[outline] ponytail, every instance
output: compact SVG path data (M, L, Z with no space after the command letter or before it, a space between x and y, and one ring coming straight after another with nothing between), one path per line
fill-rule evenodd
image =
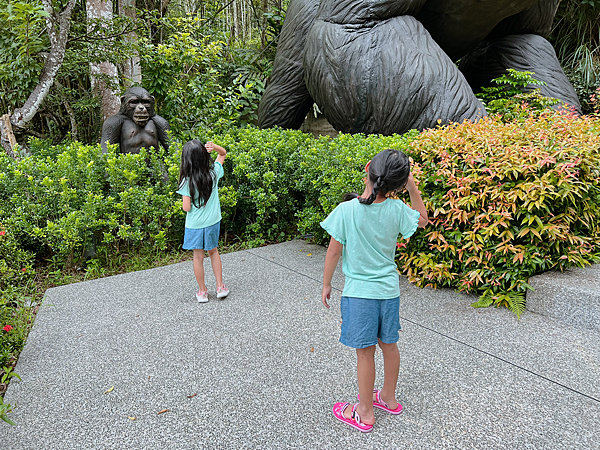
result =
M372 185L372 194L367 198L362 198L356 193L348 193L343 196L343 202L357 198L361 204L370 205L375 201L380 192L385 194L403 188L407 182L410 171L410 160L405 154L397 150L387 149L377 154L371 161L368 173L368 179Z
M383 185L384 183L381 176L378 176L373 183L373 189L371 195L367 198L365 199L360 197L358 198L359 202L363 204L370 205L375 201L380 191L383 191Z
M410 172L410 160L405 154L397 150L387 149L377 154L371 161L368 177L372 185L372 194L367 198L358 198L359 202L363 204L370 205L375 201L379 193L387 193L404 187L408 179Z

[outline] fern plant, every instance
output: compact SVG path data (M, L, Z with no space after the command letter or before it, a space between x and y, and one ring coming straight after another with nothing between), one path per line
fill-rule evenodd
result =
M510 291L506 292L496 292L492 289L487 289L480 297L478 301L471 304L472 307L479 308L486 308L493 305L497 307L504 306L512 312L519 318L526 308L526 300L525 295L521 292Z
M546 84L545 82L537 80L532 76L536 73L528 71L518 71L514 69L507 69L507 72L499 77L491 80L499 86L481 87L482 92L477 95L483 102L487 104L493 101L498 100L509 99L519 94L522 94L527 87L533 85L541 86Z

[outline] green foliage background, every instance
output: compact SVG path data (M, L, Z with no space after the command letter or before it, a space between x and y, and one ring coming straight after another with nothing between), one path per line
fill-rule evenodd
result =
M365 164L374 154L388 147L405 151L414 159L414 172L432 215L432 228L418 233L400 253L399 266L417 284L453 287L471 292L525 292L528 277L546 270L595 262L600 231L600 131L597 120L548 111L515 121L504 122L498 117L400 136L341 135L335 139L313 137L302 132L277 129L235 128L222 133L199 135L202 140L213 140L229 150L219 194L222 202L224 239L249 241L257 244L284 240L297 235L309 235L315 242L324 243L328 239L319 224L348 191L361 191ZM87 252L96 245L96 259L103 261L147 245L162 251L180 247L184 220L180 196L176 194L181 144L176 142L169 151L116 154L113 149L104 156L99 147L76 143L54 146L42 141L33 141L32 155L16 160L0 155L0 221L13 245L24 251L22 260L53 261L69 266L85 265Z

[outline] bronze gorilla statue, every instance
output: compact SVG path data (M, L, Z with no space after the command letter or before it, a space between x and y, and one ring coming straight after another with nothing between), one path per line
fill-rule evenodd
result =
M101 143L103 152L107 153L107 144L120 144L120 153L138 153L142 147L148 149L152 147L158 150L159 142L165 149L169 149L168 132L170 128L168 122L163 118L155 113L154 108L155 98L145 89L141 87L133 87L126 90L121 99L121 105L119 113L106 119L103 125Z
M348 133L391 134L432 127L439 123L459 122L465 119L476 120L487 113L474 94L510 68L535 72L535 78L546 83L542 88L542 95L556 98L572 106L580 113L581 108L574 90L560 66L553 48L545 38L549 33L559 0L291 0L280 37L272 74L259 108L259 126L264 127L299 128L314 102L336 130Z

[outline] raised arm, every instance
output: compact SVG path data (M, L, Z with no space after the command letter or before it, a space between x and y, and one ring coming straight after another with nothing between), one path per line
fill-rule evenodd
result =
M410 196L411 204L412 208L420 212L420 215L418 225L420 228L424 228L429 222L428 218L428 214L423 201L419 190L414 180L412 173L410 173L407 183L406 187L408 191Z
M216 144L215 145L212 141L208 141L205 146L208 152L216 151L218 154L216 161L220 163L222 165L226 157L227 151L222 147Z

